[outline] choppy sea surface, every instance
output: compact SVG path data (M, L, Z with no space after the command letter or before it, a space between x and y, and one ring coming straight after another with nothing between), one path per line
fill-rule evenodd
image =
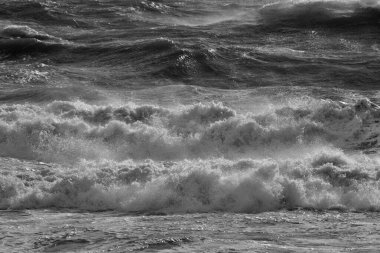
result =
M380 246L380 2L376 0L317 1L225 0L60 0L5 0L0 2L0 252L296 252L378 252Z

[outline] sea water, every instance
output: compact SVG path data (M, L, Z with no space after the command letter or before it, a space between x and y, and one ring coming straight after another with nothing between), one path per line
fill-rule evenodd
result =
M222 0L217 1L183 0L88 0L36 1L11 0L0 2L0 252L124 252L128 251L161 252L377 252L380 247L380 156L380 95L378 87L380 79L380 2L375 0L318 1Z

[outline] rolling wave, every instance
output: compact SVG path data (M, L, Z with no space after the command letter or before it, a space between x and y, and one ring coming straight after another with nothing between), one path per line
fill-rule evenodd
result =
M216 52L209 49L200 47L184 47L173 41L165 38L161 38L123 43L102 43L86 45L67 41L33 29L27 26L11 25L5 27L0 34L0 53L9 58L27 55L35 57L45 57L48 53L50 60L60 63L97 62L103 66L108 65L115 68L126 67L130 68L134 75L157 77L175 79L184 79L201 75L206 77L211 76L215 77L226 74L227 69L221 61L223 59L214 53Z
M39 32L27 26L11 25L5 27L0 33L0 52L6 55L10 55L31 54L36 53L49 52L53 51L56 52L63 48L66 43L64 40L55 37L42 32Z
M268 25L283 27L304 27L327 28L331 29L336 28L343 28L366 27L371 26L378 27L380 23L380 5L375 1L290 1L280 2L266 5L259 10L262 22Z
M77 27L90 27L86 22L79 20L78 16L71 14L67 11L63 11L59 9L59 5L52 1L26 1L13 0L0 3L0 19L8 19L16 21L25 21L25 20L37 22L46 25L68 26Z
M70 55L70 57L60 57L59 53L55 58L60 62L76 62L81 61L101 64L103 66L108 66L113 69L117 70L115 75L122 79L134 76L178 80L188 80L197 79L201 77L208 78L220 79L225 77L229 78L230 72L226 66L225 59L214 50L202 45L183 45L167 38L153 38L155 39L133 41L129 42L107 43L102 43L90 45L74 45L66 50L65 53Z
M379 195L380 175L377 162L368 158L348 156L338 150L316 150L303 157L283 160L263 159L243 159L232 161L222 159L204 160L187 160L179 162L156 162L150 161L140 162L126 161L122 163L106 162L99 164L84 162L73 169L42 164L23 163L16 169L7 169L7 164L18 164L9 159L2 159L2 175L0 179L0 209L51 208L70 208L95 211L114 210L135 213L167 213L210 212L219 211L252 213L285 209L305 208L309 209L324 210L380 211Z
M148 105L142 106L131 105L119 107L102 107L90 105L80 102L53 102L42 107L35 105L4 105L0 107L0 155L4 156L51 162L74 163L82 159L92 160L107 159L120 161L130 159L176 160L215 157L240 158L280 153L285 149L312 146L317 143L323 143L350 150L359 149L369 153L379 148L379 134L376 124L380 119L380 109L366 100L361 100L353 105L341 104L329 101L318 104L313 108L295 108L285 107L262 115L242 114L220 104L197 104L177 111Z

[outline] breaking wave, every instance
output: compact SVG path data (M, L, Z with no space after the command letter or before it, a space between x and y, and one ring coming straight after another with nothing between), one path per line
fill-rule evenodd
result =
M129 160L119 163L105 161L101 163L83 162L74 168L66 168L44 164L24 164L17 169L5 169L10 159L2 159L3 169L0 178L0 205L1 209L48 208L70 208L96 211L115 210L133 213L170 213L222 211L251 213L284 209L306 208L320 210L333 210L380 211L379 197L380 175L377 162L364 156L347 156L342 151L324 148L324 151L314 151L302 158L281 160L267 159L243 159L232 161L222 159L204 160L186 160L179 162L156 162L149 160L140 163Z
M132 104L125 106L98 106L77 102L55 101L44 106L30 105L4 105L0 107L0 155L5 156L37 160L70 163L85 159L89 160L110 159L120 161L130 159L174 160L217 157L237 158L241 157L264 156L294 147L310 146L319 143L330 144L348 150L359 149L369 153L378 148L379 133L375 123L380 120L380 109L368 100L360 100L355 104L340 103L327 100L299 108L284 107L262 114L240 113L219 103L197 104L177 110L148 105L139 106Z

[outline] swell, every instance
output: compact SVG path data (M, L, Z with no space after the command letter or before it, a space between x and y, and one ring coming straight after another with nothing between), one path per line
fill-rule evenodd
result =
M31 88L25 88L13 89L11 88L0 91L0 104L25 103L45 103L58 100L65 101L74 100L79 98L86 101L101 101L105 99L98 91L90 89L86 87L75 87L71 86L62 88L63 87L37 87L35 86Z
M299 28L310 27L336 28L373 27L379 27L379 4L375 1L283 1L270 4L257 3L253 5L204 3L191 2L191 4L184 2L172 3L164 1L122 1L103 2L91 1L85 4L78 2L58 4L50 1L43 2L27 1L12 1L0 4L0 18L16 21L24 20L37 22L43 25L66 26L77 28L112 27L112 28L125 27L126 23L135 27L143 26L148 23L151 25L156 24L174 26L178 25L191 26L217 25L226 21L247 21L255 25L262 24L274 27L295 27ZM79 8L71 8L69 4L76 4ZM247 19L247 15L253 17ZM94 22L95 18L100 22Z
M154 82L171 80L201 86L224 88L231 88L253 86L270 86L277 83L305 86L324 86L339 85L346 88L364 89L375 87L379 77L374 69L379 65L375 49L368 46L366 41L359 45L352 39L348 40L328 39L318 35L304 36L305 40L298 50L293 50L293 45L245 47L233 46L217 46L206 43L185 43L179 40L175 41L168 38L156 38L133 40L126 39L127 33L119 34L117 40L107 40L105 34L100 41L82 43L80 38L74 38L70 41L24 26L11 25L2 29L0 41L0 51L3 60L16 60L26 56L32 56L31 60L47 60L54 65L67 64L71 67L74 64L91 70L94 65L101 69L105 69L113 75L111 81L104 75L107 85L125 84L127 80L143 79L148 85ZM247 34L249 29L242 29L240 33ZM303 72L303 79L299 78L299 72ZM317 48L311 52L309 48ZM353 51L347 55L347 50Z
M225 157L233 159L241 157L266 157L318 144L331 145L348 150L360 150L369 153L378 151L380 134L376 126L380 120L380 111L378 107L367 100L361 100L351 105L327 100L298 108L285 107L263 114L239 113L221 104L197 104L177 110L147 105L137 106L133 104L118 107L110 106L96 106L78 102L52 102L44 106L30 105L4 105L0 107L0 155L3 156L50 162L75 163L83 159L98 161L102 159L121 161L128 159L152 159L157 161L191 159L215 157Z
M222 77L229 73L221 60L224 60L214 52L206 47L200 46L195 46L185 47L178 44L171 40L163 38L141 40L132 42L124 41L109 42L92 44L93 43L86 44L71 42L31 28L27 26L11 25L3 28L0 34L0 52L4 59L12 60L12 59L27 55L40 58L49 57L49 60L59 64L63 63L68 64L74 63L91 64L95 62L102 67L106 67L117 70L120 79L130 75L138 75L142 77L180 79L184 79L202 76L203 77ZM124 71L119 69L124 67Z
M68 26L77 27L90 27L83 21L79 20L78 16L71 14L69 14L68 9L61 9L64 5L59 6L55 6L55 3L50 1L43 2L43 1L38 2L36 1L5 1L0 4L0 19L12 20L17 21L30 21L37 22L44 25Z
M62 26L70 26L73 28L92 28L100 26L112 27L116 28L121 25L125 25L126 22L138 26L147 23L153 24L157 22L171 24L180 18L185 18L192 19L195 17L209 15L213 13L212 11L205 11L205 6L197 6L192 10L193 6L183 3L165 3L162 1L136 1L132 0L124 1L108 1L104 2L94 1L62 1L58 3L51 1L27 1L13 0L8 2L0 3L0 19L16 21L29 21L36 22L43 25ZM76 8L72 8L73 4ZM187 5L185 9L183 5Z
M0 53L7 56L15 56L29 54L41 53L58 52L65 47L66 42L60 38L55 37L42 32L37 31L27 26L14 25L10 25L3 28L0 34Z
M260 17L262 24L278 27L314 28L321 28L332 29L337 28L346 29L352 29L356 27L378 28L380 23L380 10L378 4L370 4L369 1L363 3L359 1L350 1L346 2L340 1L300 1L292 3L285 1L280 3L266 5L259 10Z
M126 66L132 70L142 76L146 76L175 79L184 79L194 77L203 77L212 76L210 77L226 76L227 69L223 63L223 59L213 51L202 45L190 46L185 46L166 38L154 38L156 39L141 40L130 43L94 45L76 48L72 51L73 55L78 54L93 58L103 66L119 67Z
M317 33L300 35L299 31L295 32L293 36L300 36L303 42L295 46L291 35L286 35L286 39L293 42L278 45L262 44L267 42L254 38L259 46L252 46L224 45L231 39L230 35L224 38L222 43L218 46L207 41L198 42L198 39L189 43L181 39L171 40L170 36L157 38L155 33L159 31L169 35L173 33L181 37L188 32L187 36L194 36L199 34L188 28L166 30L162 27L156 31L151 38L130 39L131 33L115 31L99 32L94 38L87 34L72 36L69 41L28 26L12 25L3 28L0 35L0 52L3 60L12 60L27 56L32 56L32 60L39 60L48 61L54 65L66 64L92 68L96 66L112 74L112 81L108 76L104 76L105 83L113 85L126 84L125 80L132 82L144 80L146 84L150 84L169 80L193 85L223 88L231 88L253 86L268 86L278 83L305 86L325 86L337 85L347 88L363 89L375 87L379 78L378 74L374 69L379 65L378 61L376 45L369 45L370 38L359 42L354 38L343 39L338 36L327 37ZM246 27L242 29L235 28L240 36L251 36L252 31ZM142 30L137 29L133 32L135 37ZM303 72L303 79L299 78L299 72ZM363 38L373 35L363 34ZM176 33L181 30L180 36ZM353 52L348 55L347 51Z

